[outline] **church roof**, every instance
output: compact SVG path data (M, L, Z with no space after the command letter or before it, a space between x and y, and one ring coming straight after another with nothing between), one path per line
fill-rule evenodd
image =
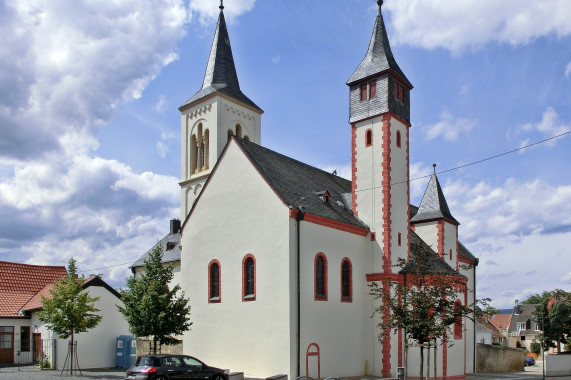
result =
M370 228L353 214L347 195L351 193L351 181L288 157L254 143L232 136L234 140L281 199L287 205L296 208L305 208L305 212L368 230Z
M229 36L226 25L223 10L223 6L221 6L217 25L202 87L199 91L182 105L179 109L204 98L216 92L226 95L250 107L263 112L262 110L241 91L231 49Z
M415 216L411 218L411 223L444 218L458 225L460 224L451 214L437 177L434 173L430 179L426 190L418 210Z
M408 80L396 62L392 53L389 42L386 29L381 11L382 0L378 1L379 9L369 47L366 55L360 64L348 80L346 85L351 85L359 81L381 73L386 71L390 71L410 88L412 88L412 84Z
M145 263L144 262L154 247L158 245L162 246L163 253L163 257L162 262L165 263L180 261L181 260L180 239L180 235L179 231L174 233L169 233L158 242L154 246L131 265L131 269L138 267L144 267Z
M410 250L413 251L416 249L420 249L429 253L427 257L431 258L430 266L433 273L445 274L464 277L455 270L444 260L425 242L422 239L415 231L411 229L410 232ZM411 272L415 265L415 262L411 262L398 272L401 274L407 274Z

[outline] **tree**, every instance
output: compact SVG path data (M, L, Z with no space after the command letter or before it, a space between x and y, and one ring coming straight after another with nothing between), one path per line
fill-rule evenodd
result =
M162 265L163 249L158 243L151 251L144 261L144 270L137 276L133 275L127 279L127 289L121 292L124 307L118 306L119 310L124 316L129 324L131 333L138 337L153 336L153 352L157 353L157 344L162 345L175 344L181 342L172 335L179 335L188 330L192 324L189 320L190 309L189 302L179 285L169 288L169 284L173 278L173 267L169 265Z
M375 308L373 313L379 315L381 322L377 325L380 329L379 341L389 337L391 332L396 334L402 329L406 341L411 340L421 345L420 350L420 379L423 380L423 345L432 341L440 340L440 344L444 344L453 324L461 327L462 318L466 316L473 318L474 305L464 305L456 301L460 292L466 291L466 278L454 270L447 264L426 245L417 245L411 244L411 252L409 261L400 258L395 266L400 267L399 276L382 281L381 284L374 282L369 285L371 294L375 300L380 300L380 305Z
M83 285L85 281L84 276L78 278L76 271L76 260L72 258L68 261L67 272L67 276L55 282L53 288L49 293L50 297L46 298L42 296L42 309L38 314L40 320L46 323L51 330L58 334L59 337L65 339L71 338L70 346L71 350L70 372L73 376L74 350L74 339L76 334L86 331L97 326L103 317L97 314L100 310L94 307L95 302L99 300L99 297L91 297L88 292L84 292Z
M534 313L535 321L544 332L540 338L543 343L544 349L550 347L557 347L559 352L562 342L566 341L567 337L571 336L571 293L557 289L552 291L545 291L540 295L534 294L530 298L538 304Z

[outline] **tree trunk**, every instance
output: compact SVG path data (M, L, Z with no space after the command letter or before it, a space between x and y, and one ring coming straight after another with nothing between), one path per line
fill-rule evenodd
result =
M74 376L73 375L73 371L74 355L74 335L72 331L71 338L71 347L70 345L71 353L70 370L70 375Z
M424 379L423 372L424 368L424 362L423 364L424 358L423 360L424 355L423 348L424 348L421 344L420 349L420 375L419 379L422 380Z
M157 341L156 336L153 336L153 354L156 354L157 352Z

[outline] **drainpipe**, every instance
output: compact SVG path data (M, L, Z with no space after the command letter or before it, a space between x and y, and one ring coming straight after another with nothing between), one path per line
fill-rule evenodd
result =
M300 251L301 247L300 238L300 226L301 222L304 218L305 214L305 208L301 206L297 208L299 211L296 218L296 225L297 231L296 238L297 242L296 247L297 250L296 255L297 287L297 332L296 336L297 342L296 341L297 349L297 358L296 377L300 377L300 358L301 354L300 339L301 328L300 323L301 319L300 300L301 293L300 288Z

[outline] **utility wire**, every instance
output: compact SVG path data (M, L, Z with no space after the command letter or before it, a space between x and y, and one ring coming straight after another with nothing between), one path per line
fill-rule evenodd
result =
M125 265L130 264L131 264L135 261L129 261L129 262L117 264L109 266L97 268L85 270L77 271L80 273L84 273L96 271L98 270L111 268Z
M435 174L439 174L448 172L456 170L481 163L487 161L520 151L531 147L537 145L547 142L551 140L559 138L570 133L571 131L565 132L543 140L539 141L523 146L519 148L508 151L492 156L469 163L448 169L436 172ZM364 191L379 188L415 181L421 179L427 178L432 176L432 174L426 175L407 180L392 183L389 185L384 185L372 188L367 189L357 190L358 191Z

